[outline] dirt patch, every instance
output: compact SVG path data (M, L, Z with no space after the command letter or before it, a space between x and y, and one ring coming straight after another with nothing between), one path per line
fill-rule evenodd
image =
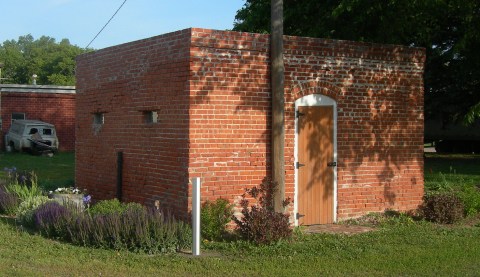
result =
M376 230L375 228L371 227L355 225L337 224L325 224L321 225L312 225L308 226L304 229L304 233L310 234L315 233L319 233L340 234L353 235L372 231Z

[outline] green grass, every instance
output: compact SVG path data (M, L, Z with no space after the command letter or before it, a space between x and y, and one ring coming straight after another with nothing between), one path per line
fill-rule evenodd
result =
M255 247L246 243L214 243L202 251L202 256L196 257L180 254L154 256L127 252L117 252L109 250L84 248L49 240L37 235L33 235L17 230L11 221L3 218L0 222L0 272L6 276L69 276L73 275L90 276L208 276L320 276L327 275L370 276L403 275L426 276L476 276L480 270L480 250L478 246L480 235L480 227L464 228L460 226L444 227L428 224L394 225L374 232L352 236L319 234L301 236L293 242L264 247Z
M25 153L0 153L0 170L6 167L10 168L12 167L16 167L18 171L24 170L29 171L34 171L38 177L40 185L41 186L48 190L52 188L67 186L74 186L74 173L75 167L74 162L75 152L59 152L52 157L40 156L35 156ZM0 178L4 173L5 172L0 172Z
M442 154L428 153L425 160L425 185L427 188L433 184L438 183L447 182L454 185L480 185L480 155L462 154Z
M13 219L0 218L0 275L11 276L189 276L370 276L477 276L480 271L480 219L477 214L477 218L465 221L468 223L445 226L421 222L416 223L399 221L394 224L383 225L377 231L352 236L323 234L311 235L298 235L293 242L285 242L272 246L256 247L244 242L224 243L208 243L203 246L202 256L198 257L182 254L158 255L154 256L145 254L80 247L48 239L20 230ZM24 169L35 169L40 177L55 182L73 178L73 153L61 153L53 158L0 154L0 167L13 166ZM430 154L425 161L425 175L426 183L435 182L439 172L443 172L449 180L480 183L479 157L466 156L448 157Z

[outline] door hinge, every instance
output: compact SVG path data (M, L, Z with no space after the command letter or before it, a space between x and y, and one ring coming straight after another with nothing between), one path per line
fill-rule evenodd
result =
M300 118L298 117L303 116L306 114L300 112L300 111L297 110L296 112L296 116L295 114L296 118Z
M335 162L331 162L327 163L327 166L330 167L336 167L337 165L337 163Z
M296 213L296 218L297 220L300 219L300 218L306 216L304 214Z
M298 169L301 167L305 166L305 164L302 164L298 162L297 161L295 166L297 170Z

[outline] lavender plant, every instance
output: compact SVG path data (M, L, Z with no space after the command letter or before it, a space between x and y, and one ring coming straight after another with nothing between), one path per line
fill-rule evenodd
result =
M175 251L190 246L191 232L189 225L177 220L171 215L161 213L157 210L148 210L138 204L121 204L126 206L119 211L91 214L87 212L83 213L72 213L56 204L41 206L36 212L35 217L36 226L41 229L41 233L49 237L58 236L62 239L79 245L150 253L163 253Z
M5 187L4 185L0 185L0 213L3 214L10 215L14 215L20 203L20 199L16 196L16 194L8 192Z

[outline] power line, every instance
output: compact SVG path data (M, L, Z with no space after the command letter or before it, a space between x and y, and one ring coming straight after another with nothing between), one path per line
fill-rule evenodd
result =
M126 2L128 0L124 0L122 4L120 6L108 21L95 36L89 43L85 48L88 48L91 44L99 35L105 28L115 16L123 6Z

